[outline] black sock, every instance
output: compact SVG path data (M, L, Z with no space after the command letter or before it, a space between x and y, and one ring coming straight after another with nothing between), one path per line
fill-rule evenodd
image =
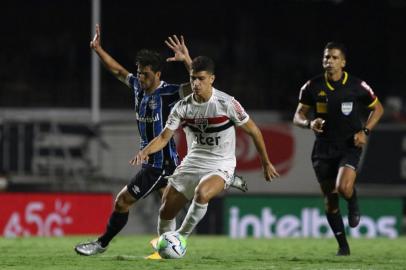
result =
M340 212L336 212L338 213L326 213L326 216L329 224L331 228L338 243L340 248L349 248L348 243L346 237L343 220L341 215Z
M346 201L348 202L348 207L351 208L358 208L358 205L357 194L355 187L353 190L353 193L351 197L347 199L346 197Z
M102 247L106 247L109 243L123 228L126 224L128 220L128 218L129 212L122 213L116 212L114 211L111 215L108 224L107 224L105 233L97 239L100 241Z

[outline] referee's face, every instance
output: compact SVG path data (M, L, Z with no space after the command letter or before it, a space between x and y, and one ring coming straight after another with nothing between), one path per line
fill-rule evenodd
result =
M322 64L323 64L323 68L329 73L333 74L338 72L342 72L342 71L345 66L345 62L346 64L345 58L341 51L338 49L325 49L324 52Z

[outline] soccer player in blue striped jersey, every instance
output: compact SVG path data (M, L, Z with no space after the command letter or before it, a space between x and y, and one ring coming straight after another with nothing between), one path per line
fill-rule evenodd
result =
M138 52L136 58L137 72L135 76L116 61L102 48L100 40L100 28L97 24L95 38L90 43L90 47L96 52L104 66L118 79L134 91L136 116L137 124L140 136L140 148L142 149L163 130L169 114L174 104L185 95L191 93L190 83L178 85L165 82L160 80L163 63L162 58L157 52L145 49ZM113 212L110 217L104 234L94 241L79 244L75 246L75 251L79 254L88 256L104 252L110 242L124 227L128 220L129 210L131 206L154 191L162 193L167 184L167 180L163 177L172 174L179 162L174 139L163 150L149 156L148 161L142 165L141 169L119 193L116 198ZM192 61L183 38L174 35L164 42L174 51L174 56L166 61L182 61L189 72Z

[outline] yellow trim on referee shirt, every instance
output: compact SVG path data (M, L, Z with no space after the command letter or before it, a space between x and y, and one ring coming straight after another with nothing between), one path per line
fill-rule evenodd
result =
M373 108L378 101L378 100L377 96L374 101L370 104L369 103L368 108Z
M348 77L348 73L344 71L344 78L342 82L343 85L345 85L346 81L347 83Z
M326 84L329 89L333 91L334 90L336 89L329 83L329 82L327 78L327 73L324 74L325 82ZM342 81L343 86L347 81L348 79L348 73L344 71L344 77Z

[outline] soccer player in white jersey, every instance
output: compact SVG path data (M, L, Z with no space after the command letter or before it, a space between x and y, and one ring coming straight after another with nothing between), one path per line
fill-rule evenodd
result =
M230 185L236 165L235 150L236 139L235 126L242 128L252 139L260 157L266 181L271 181L279 175L269 160L262 135L259 129L237 100L225 93L216 89L212 85L215 79L213 61L209 58L202 55L193 59L190 77L193 93L179 101L171 111L163 131L135 156L131 163L133 165L139 165L148 161L148 156L160 150L169 142L177 128L182 126L186 134L188 143L188 153L176 170L173 175L169 176L169 183L163 195L158 222L158 231L159 235L172 229L170 226L178 213L188 201L192 201L187 214L181 226L178 230L181 235L188 237L198 223L205 215L210 200Z

